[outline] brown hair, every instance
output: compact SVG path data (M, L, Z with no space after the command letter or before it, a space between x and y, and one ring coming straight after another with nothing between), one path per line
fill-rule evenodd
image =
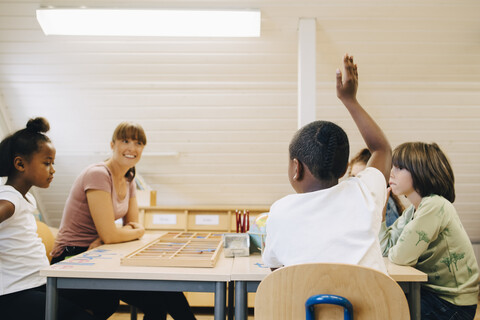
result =
M117 125L112 137L112 142L115 142L115 140L124 139L131 139L136 140L140 142L146 146L147 141L145 132L142 126L136 123L124 121Z
M349 169L349 174L353 165L360 162L366 164L367 164L371 156L371 153L369 149L367 148L365 148L361 150L349 161L348 165Z
M395 148L393 155L392 162L395 167L409 171L412 177L413 183L413 188L423 197L434 194L442 196L453 203L455 199L454 180L454 174L447 157L436 143L429 144L421 142L404 143Z
M143 127L139 124L132 122L124 121L119 124L114 131L112 138L112 142L115 142L117 140L129 139L136 140L140 142L144 145L146 145L147 141L146 135ZM134 166L127 171L125 175L128 181L132 181L135 177L136 170Z
M350 160L349 165L349 170L351 170L352 166L356 163L360 162L366 164L367 164L371 156L371 151L367 148L365 148L361 150ZM397 209L398 214L400 215L404 212L404 207L398 196L392 193L390 193L390 197L391 197Z

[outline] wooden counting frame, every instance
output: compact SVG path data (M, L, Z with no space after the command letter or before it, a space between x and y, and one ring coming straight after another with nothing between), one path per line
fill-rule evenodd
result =
M214 267L223 246L222 233L194 232L168 232L143 247L132 252L121 259L121 265L134 266L155 266L178 267Z

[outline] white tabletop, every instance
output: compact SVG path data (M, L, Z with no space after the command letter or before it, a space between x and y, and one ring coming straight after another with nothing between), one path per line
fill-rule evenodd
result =
M246 257L236 257L232 267L231 278L232 281L261 281L271 272L270 268L264 266L261 256L257 254ZM428 275L412 267L406 266L399 266L389 261L388 258L383 258L386 265L388 274L397 282L426 282L428 279Z
M141 240L109 245L104 245L51 266L40 271L40 275L49 277L70 278L89 278L151 280L174 280L197 281L261 281L271 272L270 268L264 266L260 254L254 254L247 257L225 258L222 252L214 268L156 267L120 266L120 259L124 256L154 240L162 233L150 233L144 235ZM384 258L388 273L396 282L425 282L428 278L426 274L412 267L396 265Z
M125 266L120 266L120 258L147 244L162 234L145 234L141 240L109 245L104 245L51 266L40 271L40 275L48 277L69 278L89 278L149 280L212 281L229 281L233 263L233 259L224 258L222 252L214 268L155 267Z

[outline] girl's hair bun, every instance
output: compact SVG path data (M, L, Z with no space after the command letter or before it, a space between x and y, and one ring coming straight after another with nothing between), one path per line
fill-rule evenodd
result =
M26 129L29 131L37 133L45 133L49 131L50 127L49 123L45 118L41 117L31 119L27 122Z

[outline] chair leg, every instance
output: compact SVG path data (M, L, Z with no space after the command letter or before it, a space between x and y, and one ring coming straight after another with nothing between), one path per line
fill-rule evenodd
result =
M130 319L133 320L137 320L137 308L134 306L130 305Z

